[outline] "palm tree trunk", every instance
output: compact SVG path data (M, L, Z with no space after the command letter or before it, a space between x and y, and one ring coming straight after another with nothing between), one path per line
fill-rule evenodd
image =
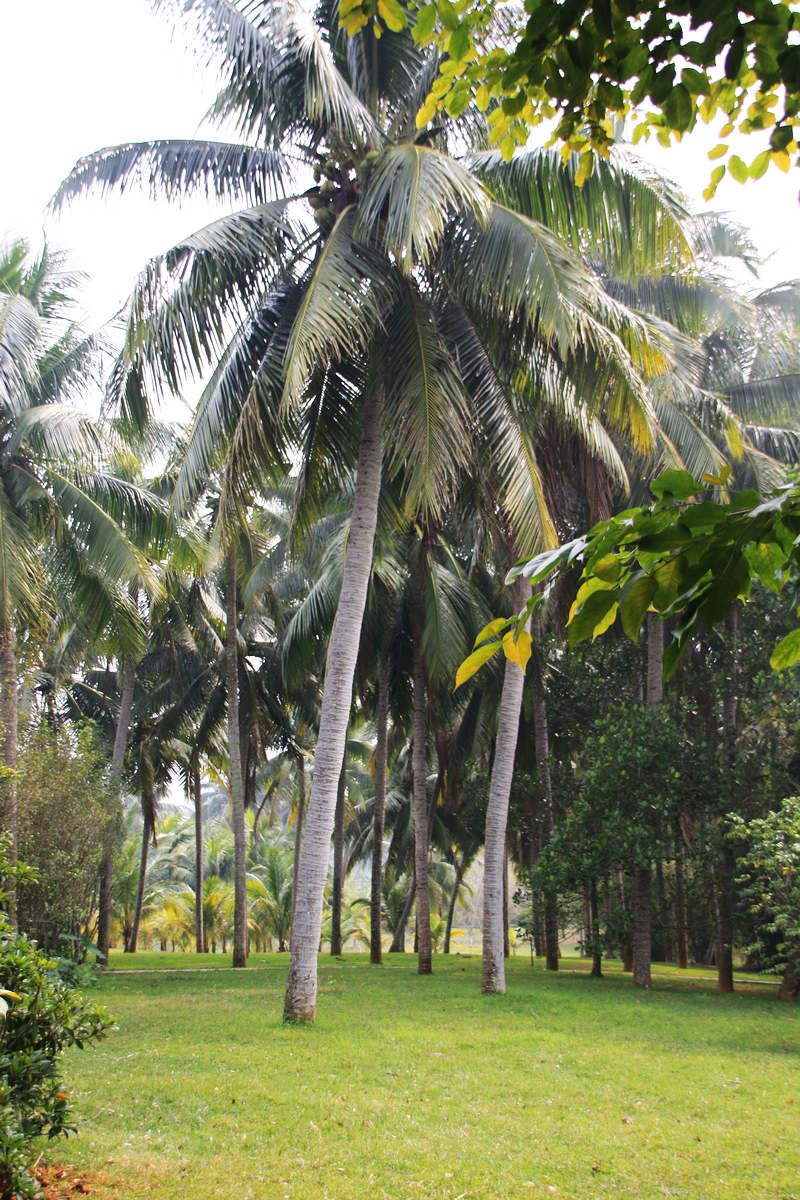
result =
M482 992L490 994L500 994L506 991L504 953L504 929L506 857L506 840L509 805L525 679L524 673L516 663L506 659L503 684L497 721L497 728L485 825L484 873ZM516 581L513 590L513 602L517 612L525 602L530 588L524 581Z
M373 821L373 840L370 907L370 962L379 966L382 962L381 919L382 905L382 858L385 814L386 778L388 755L388 659L382 655L378 670L377 695L375 775L375 795Z
M537 647L533 656L533 671L532 706L536 763L541 785L544 793L544 827L546 842L550 840L554 832L554 801L550 763L549 728L540 653ZM544 934L546 970L558 971L559 966L559 948L558 903L557 896L550 891L544 894ZM541 644L541 623L537 619L534 640Z
M119 801L120 797L123 769L130 724L136 676L136 667L132 661L126 661L122 667L120 698L110 769L110 789L113 803ZM108 962L113 904L112 888L113 884L113 859L116 830L113 818L104 833L103 844L103 858L101 866L98 917L98 961L104 965Z
M204 822L200 766L196 761L191 768L191 783L193 794L195 830L195 931L196 949L199 954L207 951L205 938L203 905L204 899Z
M511 949L509 925L509 873L508 848L507 843L504 849L503 872L503 951L504 959L510 958L511 953Z
M466 851L455 865L455 877L449 900L443 948L445 955L450 953L452 930L454 915L466 862Z
M405 951L405 934L407 925L413 905L416 892L416 880L415 875L412 871L412 876L403 909L394 931L389 953L401 953Z
M139 931L142 915L146 881L150 836L151 830L149 821L146 817L143 824L140 858L140 864L136 900L130 934L125 949L127 953L134 953L137 949ZM147 811L152 810L152 801L150 801Z
M244 817L244 784L242 768L239 715L239 692L237 636L238 616L237 593L237 568L235 547L228 548L226 563L226 664L227 724L234 847L234 913L233 966L240 969L246 966L247 952L246 839Z
M313 1021L316 1010L317 988L317 958L320 936L324 887L327 874L339 775L343 761L352 699L353 682L371 570L381 477L383 398L382 388L376 385L365 404L354 498L341 590L329 644L313 783L297 879L297 900L289 976L284 1008L284 1019Z
M295 836L293 858L291 915L290 944L293 934L297 891L296 884L299 874L299 866L305 810L306 793L305 782L305 759L302 754L298 754L298 789L297 818L295 824Z
M331 922L331 955L340 957L342 953L341 921L342 913L344 850L344 811L345 789L345 767L343 763L339 780L334 821L334 843Z
M420 621L414 634L413 659L413 722L412 777L416 895L416 914L418 974L432 973L432 948L428 875L429 837L429 813L427 789L427 705L426 682L421 643Z
M0 717L2 721L3 753L3 764L10 772L2 784L3 805L2 810L2 829L9 837L8 853L9 863L12 869L16 867L18 856L18 798L16 776L18 756L18 684L15 645L15 633L11 623L8 598L4 595L0 617ZM17 892L16 881L13 876L4 881L9 922L15 930L17 926Z

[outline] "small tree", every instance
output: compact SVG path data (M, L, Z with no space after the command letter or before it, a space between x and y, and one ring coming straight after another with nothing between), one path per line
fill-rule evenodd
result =
M786 798L780 808L764 817L746 822L736 815L731 817L731 835L735 840L747 840L748 848L738 861L745 898L752 912L761 922L757 946L751 947L759 951L765 964L784 971L779 994L782 1000L797 1000L800 995L800 796Z
M85 727L75 732L43 725L32 729L21 751L18 768L19 822L19 845L22 858L35 870L35 878L19 886L19 926L46 950L76 958L76 949L90 933L104 836L112 819L110 798L104 785L103 768L91 730Z

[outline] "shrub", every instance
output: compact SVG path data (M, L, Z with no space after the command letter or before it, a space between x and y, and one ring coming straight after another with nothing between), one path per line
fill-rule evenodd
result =
M72 1132L70 1102L61 1082L60 1063L62 1052L70 1046L81 1047L102 1037L113 1021L109 1015L60 979L55 966L29 938L13 931L6 916L0 913L0 1200L28 1200L38 1194L38 1186L30 1170L34 1140L42 1135L52 1138ZM0 840L0 875L6 879L11 873L5 845Z

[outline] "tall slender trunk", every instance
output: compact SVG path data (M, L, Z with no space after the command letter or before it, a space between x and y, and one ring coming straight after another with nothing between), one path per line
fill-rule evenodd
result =
M129 732L136 677L136 667L132 661L125 661L122 666L120 700L111 759L109 787L115 807L114 818L120 795L124 762ZM99 953L98 960L104 964L108 962L113 904L112 888L113 884L113 859L116 836L115 820L110 820L103 836L103 855L100 878L97 945Z
M537 618L534 636L534 641L540 644L534 648L533 669L532 705L536 764L543 792L544 808L544 828L546 843L552 838L554 831L554 801L550 763L549 731L540 648L542 634L540 622ZM543 927L546 970L558 971L559 964L558 900L554 893L548 892L544 894L544 914Z
M728 845L722 845L719 849L719 861L712 867L712 883L716 922L715 956L717 969L717 987L720 992L729 993L734 992L733 961L733 931L734 909L733 891L735 871L735 860Z
M675 865L675 916L677 952L676 957L678 968L685 969L689 967L689 948L685 853L682 834L679 829L676 836Z
M355 492L340 595L329 644L312 791L299 866L294 934L292 941L290 969L283 1015L288 1020L313 1020L316 1012L317 986L317 957L320 935L324 887L328 869L330 845L339 776L343 760L352 699L352 690L371 569L381 478L383 398L382 387L375 387L364 407Z
M511 953L509 926L509 873L508 850L507 842L504 849L503 872L503 953L504 959L509 958Z
M339 780L334 822L334 841L331 928L331 954L339 957L342 953L341 921L342 913L344 853L344 811L345 789L345 767L343 763Z
M205 953L207 949L205 939L203 902L204 898L204 822L200 764L195 761L191 768L191 783L194 806L195 838L195 933L196 949L198 953Z
M373 817L373 840L370 907L370 962L379 966L382 961L381 923L382 903L382 859L385 813L386 781L388 754L388 659L382 655L378 668L377 695L374 812Z
M234 841L234 911L233 966L240 969L246 966L247 955L246 840L244 814L244 783L242 765L239 714L239 672L237 638L238 614L236 549L231 545L226 555L226 660L227 724L230 784Z
M298 880L306 797L305 774L305 759L302 754L298 754L298 787L297 818L295 824L295 836L293 857L290 945L293 935L297 893L296 884Z
M591 929L592 961L591 975L598 978L602 976L602 951L600 939L599 904L597 878L591 880L589 895L589 902Z
M505 663L503 685L498 713L495 746L485 823L482 992L489 994L500 994L506 991L504 953L505 932L508 922L504 918L504 893L507 823L525 679L524 673L517 664L507 659ZM512 590L514 607L518 611L524 604L531 590L525 581L517 581Z
M416 895L416 917L418 968L418 974L430 974L432 970L432 947L428 874L429 838L429 812L427 788L427 722L428 712L425 671L421 643L421 622L419 618L414 632L413 659L413 718L412 785Z
M633 952L633 982L637 987L648 988L652 985L651 969L652 949L652 885L650 863L634 865L632 894L633 922L632 948ZM663 673L664 629L662 620L657 614L649 613L647 617L647 655L646 704L648 708L657 708L663 700Z
M416 878L413 872L403 909L394 931L392 941L389 948L389 953L405 953L405 935L407 925L413 905L416 892Z
M151 831L150 820L146 816L143 825L140 856L140 864L136 898L131 930L125 950L129 953L136 952L143 908ZM152 797L143 806L144 811L152 811Z
M647 634L647 669L646 692L646 707L651 708L657 707L663 699L663 666L664 644L664 627L661 619L656 613L648 613L646 622Z
M462 879L466 863L466 851L460 859L455 862L455 877L449 900L443 948L445 954L450 954L453 921Z
M8 596L4 594L0 614L0 718L2 725L3 764L11 772L2 783L2 828L9 838L8 853L9 862L12 868L16 867L18 856L18 797L16 775L18 756L18 686L15 644L15 632L11 622ZM4 881L9 921L14 929L17 925L17 892L16 881L13 877Z
M719 992L729 993L734 991L733 957L735 894L735 858L729 845L722 839L719 867L712 874L715 891L715 906L717 918L716 944L717 984ZM734 602L726 617L726 629L728 644L728 677L723 696L723 751L728 769L732 771L735 766L739 711L738 682L739 667L738 662L739 612L738 603Z
M625 918L622 944L621 948L623 971L632 973L634 960L633 949L633 919L626 873L620 870L618 878L620 901L620 907Z
M648 989L652 984L651 971L651 871L649 866L636 866L633 875L633 981L636 986Z

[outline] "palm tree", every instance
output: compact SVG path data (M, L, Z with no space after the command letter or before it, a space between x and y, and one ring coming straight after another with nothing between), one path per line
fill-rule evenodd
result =
M137 176L171 195L209 186L219 197L245 198L251 207L214 223L147 267L133 295L126 347L112 381L112 393L130 418L141 421L164 385L179 387L187 365L216 368L201 401L178 487L179 500L224 460L228 504L258 486L298 433L306 450L300 493L307 502L320 482L355 468L352 514L340 597L329 646L314 775L296 886L296 914L285 1016L312 1020L316 1005L316 960L329 848L376 527L382 468L400 481L407 512L435 516L469 457L476 430L495 453L504 480L499 500L521 523L537 523L539 482L535 458L517 432L505 390L487 387L474 353L501 328L512 331L513 356L525 376L545 363L554 375L574 364L577 349L598 381L598 406L619 406L624 396L634 437L649 440L649 411L638 370L664 369L666 342L609 296L577 253L539 223L497 201L469 161L448 152L464 140L451 121L417 132L415 115L437 62L406 33L375 38L370 28L349 41L339 31L334 6L323 4L313 17L298 0L236 6L227 0L188 0L188 9L227 76L213 111L221 118L234 117L250 144L152 142L104 150L81 161L59 192L58 201L94 186L124 186ZM624 201L606 206L605 226L619 236L620 214L635 195L641 221L660 229L665 211L649 181L628 171ZM318 173L319 185L287 199L267 199L291 179L290 163L298 158ZM314 225L295 226L290 218L304 204L313 208ZM557 159L551 159L548 175L558 178Z
M128 643L141 640L140 621L129 596L131 586L154 596L161 588L146 552L158 554L166 544L169 528L167 507L133 483L107 472L103 464L112 430L98 426L73 405L75 397L93 379L101 347L95 338L85 336L71 314L77 277L65 270L63 260L46 249L34 260L21 240L0 254L0 682L4 764L13 772L16 762L17 722L17 687L16 641L22 630L42 631L56 614L66 623L78 621L95 635L114 624ZM16 796L12 773L6 781L4 824L9 833L12 861L16 852Z

